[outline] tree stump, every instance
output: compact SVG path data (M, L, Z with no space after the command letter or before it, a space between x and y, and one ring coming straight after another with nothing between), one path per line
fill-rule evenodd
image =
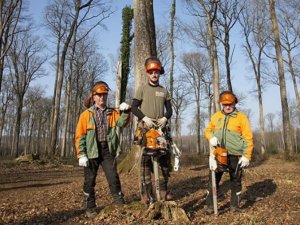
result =
M190 221L184 210L177 205L175 201L158 201L150 205L148 209L145 213L145 218L151 220L157 220L162 219L175 221L179 221L185 223L190 223Z

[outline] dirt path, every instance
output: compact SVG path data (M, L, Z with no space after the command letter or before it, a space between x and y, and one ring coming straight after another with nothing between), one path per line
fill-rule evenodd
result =
M157 221L148 221L143 218L143 214L146 208L139 203L137 178L137 174L121 174L121 181L127 205L120 207L111 204L111 199L102 170L98 176L97 191L97 203L100 213L93 219L89 219L84 216L83 207L82 184L82 169L76 166L47 166L23 165L19 167L7 169L1 167L0 176L0 224L44 224L63 224L67 225L74 224L180 224L182 223L161 220ZM243 192L241 204L243 210L239 213L228 211L229 204L228 175L224 177L221 186L226 199L219 200L218 205L220 216L205 215L204 205L208 179L208 171L207 166L203 166L187 168L181 168L179 172L172 173L170 184L176 203L185 210L190 219L192 224L300 224L300 165L295 163L287 163L279 159L272 158L261 165L247 169L244 177Z

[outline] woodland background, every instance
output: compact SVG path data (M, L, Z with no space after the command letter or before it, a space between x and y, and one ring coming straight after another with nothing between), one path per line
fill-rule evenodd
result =
M122 10L122 33L120 37L120 50L118 59L111 60L115 67L116 91L110 93L110 105L114 106L123 101L130 103L135 89L146 82L143 65L146 57L156 55L162 60L167 74L162 77L162 82L168 89L172 97L173 113L171 124L174 139L184 153L206 154L208 146L202 135L211 114L219 109L218 96L222 90L236 90L232 83L232 58L236 51L233 37L239 30L242 51L249 58L249 73L256 86L250 94L256 96L259 110L259 124L254 128L255 140L255 154L263 156L267 153L283 153L286 159L292 159L299 151L299 121L300 116L299 79L299 19L300 5L297 0L270 0L266 1L256 0L243 1L233 0L218 1L192 0L180 0L193 20L188 23L177 16L176 0L170 1L169 20L164 28L156 27L153 6L157 2L136 0ZM0 49L0 156L14 158L24 154L36 154L42 157L74 158L74 132L79 114L85 109L82 104L94 82L106 78L109 64L95 40L98 31L105 32L106 19L114 16L112 2L101 0L50 0L44 12L43 24L48 31L46 44L35 31L37 25L32 22L27 6L28 0L12 0L0 2L0 36L1 40ZM280 93L281 114L264 113L264 90L271 85L279 87ZM35 83L47 74L44 63L49 62L56 79L52 97L46 97L44 87ZM130 151L135 124L133 119L131 125L122 131L124 154ZM179 39L190 43L195 47L180 54L175 51ZM252 112L243 102L249 93L237 93L240 101L239 108L251 117ZM184 113L188 110L192 112L188 135L182 135L182 128L187 119ZM293 83L291 94L287 95L287 79ZM174 63L180 66L179 76L174 70Z
M146 82L144 67L144 58L157 55L163 62L167 74L160 79L172 95L173 116L171 122L173 138L182 151L179 171L171 173L169 188L173 194L175 203L186 212L191 224L299 224L300 199L299 194L299 124L300 120L299 79L299 19L300 5L298 0L171 0L168 12L169 19L163 27L156 26L153 7L162 0L135 0L122 10L122 30L118 57L109 64L97 41L100 32L105 32L107 19L114 16L113 2L101 0L48 0L41 22L48 32L46 40L41 38L28 10L28 5L37 1L19 0L1 0L0 5L0 198L0 224L171 224L183 224L183 221L171 221L164 219L150 220L144 215L148 208L140 202L137 169L119 173L126 202L121 208L113 204L103 172L99 170L96 189L98 215L92 220L84 216L82 188L83 171L74 157L74 132L79 115L84 109L82 103L95 81L110 79L107 75L108 68L113 66L115 73L113 77L117 83L115 92L111 91L109 97L110 106L117 106L123 101L130 103L135 89ZM255 147L250 167L245 170L241 200L241 212L230 212L229 175L225 174L220 185L224 198L218 198L219 216L206 215L204 207L208 184L207 142L203 137L203 132L210 117L219 108L218 95L223 90L239 90L232 81L234 64L233 57L240 50L248 59L248 75L255 87L250 93L246 91L237 93L240 102L237 106L251 118L254 109L244 103L249 96L257 98L259 122L253 126ZM131 125L122 131L123 153L118 159L121 166L125 156L134 155L135 148L132 142L135 121L133 117ZM280 97L272 100L280 101L281 112L263 113L269 103L264 100L266 88L275 87L280 90ZM41 79L45 80L49 69L55 77L55 85L49 98L43 85L37 85ZM187 22L182 18L178 8L178 1L192 18ZM177 52L180 41L191 44L191 48ZM188 134L183 135L182 129L189 122ZM235 43L239 34L239 44ZM45 65L50 62L50 68Z

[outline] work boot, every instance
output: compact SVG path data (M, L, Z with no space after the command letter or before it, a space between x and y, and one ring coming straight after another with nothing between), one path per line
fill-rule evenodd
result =
M207 215L211 215L215 212L214 211L213 207L209 206L206 206L205 209L205 214Z
M97 213L95 209L96 208L90 208L86 209L85 213L86 217L91 218L92 218L96 217Z
M225 194L220 191L217 191L217 199L220 201L225 200Z
M113 203L117 205L124 205L125 203L124 196L122 192L120 192L116 194L113 194Z
M213 199L212 194L211 195L209 191L208 190L206 197L206 202L205 213L206 215L210 215L214 213L213 203Z
M173 199L173 196L170 191L162 190L160 192L160 196L162 200L164 200L169 201Z
M152 190L152 183L148 183L150 184L142 184L142 198L141 200L143 204L148 205L152 204L153 203Z
M96 208L95 193L93 192L90 194L89 194L85 192L83 192L84 194L84 208L89 209Z
M166 190L160 190L160 196L161 200L166 200Z
M167 191L167 193L165 197L166 200L168 201L173 200L173 196L170 191Z
M241 192L232 192L231 194L230 207L230 211L236 212L240 212L241 211L240 208L240 198Z

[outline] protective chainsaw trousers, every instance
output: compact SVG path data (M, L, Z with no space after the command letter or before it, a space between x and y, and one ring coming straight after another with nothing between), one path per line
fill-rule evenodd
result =
M142 190L142 195L146 193L151 193L150 190L145 190L147 189L151 186L152 188L152 182L151 173L153 173L153 165L152 161L151 156L147 155L143 155L141 160L140 171L141 182ZM158 158L159 174L159 178L160 190L163 191L167 192L167 188L168 180L170 176L169 167L170 169L170 154L168 153L165 155L163 155Z
M99 142L98 145L99 157L94 159L89 159L88 167L84 167L84 182L83 189L85 200L86 208L92 208L96 207L95 200L95 191L96 179L99 167L101 165L108 183L110 191L113 197L114 201L118 202L124 201L122 192L121 191L121 185L118 173L117 172L115 159L109 151L108 147L107 142Z
M242 188L242 170L238 164L239 158L239 156L233 155L228 155L228 170L230 177L230 182L231 196L230 203L231 207L239 207L240 195ZM211 175L211 171L210 170L209 181L209 190L208 195L206 199L206 202L207 206L211 207L213 206L212 185ZM221 180L222 176L224 172L221 172L215 171L217 193L219 194L220 192L219 184Z

